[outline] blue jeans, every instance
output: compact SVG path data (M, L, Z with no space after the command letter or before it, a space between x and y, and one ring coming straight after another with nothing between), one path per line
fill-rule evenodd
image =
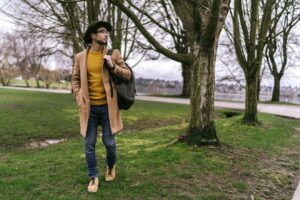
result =
M85 154L88 170L88 177L97 177L98 175L96 158L95 153L95 147L97 139L97 129L100 124L102 127L102 140L106 148L106 153L107 167L112 168L116 161L116 145L114 136L111 131L109 119L108 108L107 104L98 106L91 105L90 113L88 122L87 133L85 139Z

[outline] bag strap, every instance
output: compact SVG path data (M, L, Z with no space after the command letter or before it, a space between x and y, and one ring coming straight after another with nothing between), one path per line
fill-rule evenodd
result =
M107 68L109 72L110 75L109 80L110 87L111 93L111 98L113 98L113 94L112 79L112 75L108 67L108 65ZM109 49L107 53L107 55L110 55L110 57L113 53L114 49ZM106 63L105 61L106 65L108 64Z

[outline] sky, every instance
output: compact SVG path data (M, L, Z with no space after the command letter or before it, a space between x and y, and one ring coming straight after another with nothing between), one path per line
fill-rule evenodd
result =
M12 28L14 26L10 23L8 22L10 21L8 17L4 15L0 12L0 24L2 32L4 30L8 30ZM4 9L8 6L9 2L9 0L0 0L0 9Z
M136 78L142 77L145 78L182 81L181 70L181 64L175 61L168 59L163 59L163 61L159 60L153 61L143 61L137 66L133 68L134 73ZM300 87L300 62L294 63L299 67L290 68L286 73L282 80L282 86L288 86L290 85L294 87ZM9 23L9 19L4 15L0 12L0 33L4 31L9 31L13 30L14 26L13 24ZM230 73L221 63L217 61L216 64L216 80L217 80L226 75ZM272 78L264 78L262 84L268 86L272 86L273 82ZM0 8L1 8L10 0L0 0ZM128 60L129 65L135 62ZM218 55L221 56L223 55Z

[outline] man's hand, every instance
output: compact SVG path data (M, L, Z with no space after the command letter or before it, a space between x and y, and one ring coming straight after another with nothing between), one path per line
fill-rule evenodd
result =
M103 58L106 62L108 66L110 69L114 69L115 67L116 66L112 63L111 56L109 55L105 55Z

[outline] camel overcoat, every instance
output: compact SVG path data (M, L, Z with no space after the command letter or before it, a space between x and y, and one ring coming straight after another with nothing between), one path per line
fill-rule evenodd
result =
M72 74L71 83L73 91L73 94L76 100L77 104L79 108L80 118L80 132L83 137L87 136L86 135L89 117L90 111L90 99L88 87L87 66L87 56L89 49L88 49L76 54ZM112 80L113 97L111 97L111 89L109 80L110 78L108 69L103 65L102 77L107 99L109 118L111 129L113 134L114 134L122 130L123 126L122 122L119 108L118 108L116 87ZM126 80L129 80L131 76L131 71L127 68L121 55L119 50L115 49L111 56L112 62L115 66L115 69L111 72ZM103 48L103 55L107 54L108 50L107 48Z

